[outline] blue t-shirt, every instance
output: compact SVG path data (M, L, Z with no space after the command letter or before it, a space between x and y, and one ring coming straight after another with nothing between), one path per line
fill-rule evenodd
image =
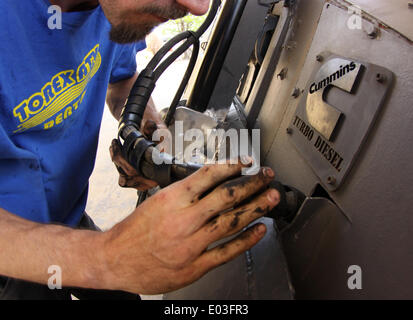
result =
M129 45L118 45L109 40L110 25L100 7L90 11L62 13L62 29L49 29L48 20L53 15L48 13L49 0L0 0L0 40L1 44L0 63L0 207L24 218L41 223L61 223L71 226L78 224L86 205L89 178L94 166L99 132L108 84L129 78L136 72L136 52L145 48L144 41Z

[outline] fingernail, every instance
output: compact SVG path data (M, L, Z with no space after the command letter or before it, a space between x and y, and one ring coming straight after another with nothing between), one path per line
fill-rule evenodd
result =
M278 203L279 201L279 195L278 191L274 190L276 189L271 189L267 194L267 199L272 203Z
M275 175L272 169L270 168L264 168L264 175L271 178L274 178Z

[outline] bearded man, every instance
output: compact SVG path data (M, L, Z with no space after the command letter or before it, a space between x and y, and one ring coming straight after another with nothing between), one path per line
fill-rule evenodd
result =
M0 65L0 299L70 299L72 293L79 298L137 298L137 294L157 294L177 289L194 281L213 268L228 261L256 244L265 234L265 226L259 223L225 245L211 250L206 250L211 243L238 232L278 203L279 195L275 190L263 190L275 174L266 167L256 176L239 178L243 164L206 166L193 175L160 191L137 208L129 217L106 232L99 232L85 212L89 178L94 167L98 137L105 99L114 117L118 119L136 77L136 53L145 47L144 38L154 27L170 19L180 18L190 12L199 16L207 12L210 0L1 0L0 5L0 38L3 44ZM59 5L62 11L62 29L48 29L49 9L50 5ZM150 101L142 125L150 119L160 127L165 126ZM48 284L51 270L59 270L63 287L52 291ZM242 206L242 213L230 209L256 193L255 198ZM140 185L144 188L152 187L155 183L140 177Z

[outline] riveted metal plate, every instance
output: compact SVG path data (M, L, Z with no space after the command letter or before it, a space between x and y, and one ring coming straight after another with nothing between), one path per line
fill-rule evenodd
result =
M333 191L338 188L349 171L369 132L384 101L390 90L394 77L391 71L376 65L324 52L319 54L324 57L322 63L315 62L315 67L299 104L291 122L289 134L293 143L302 154L328 190Z

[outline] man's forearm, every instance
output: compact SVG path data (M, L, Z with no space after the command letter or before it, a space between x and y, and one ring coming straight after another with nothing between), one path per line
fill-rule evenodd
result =
M103 238L101 233L92 231L78 230L56 225L46 225L32 222L21 218L0 208L0 274L6 276L43 284L47 284L49 277L48 268L53 265L59 266L62 271L62 282L64 286L68 286L100 289L105 286L102 268L104 264Z

